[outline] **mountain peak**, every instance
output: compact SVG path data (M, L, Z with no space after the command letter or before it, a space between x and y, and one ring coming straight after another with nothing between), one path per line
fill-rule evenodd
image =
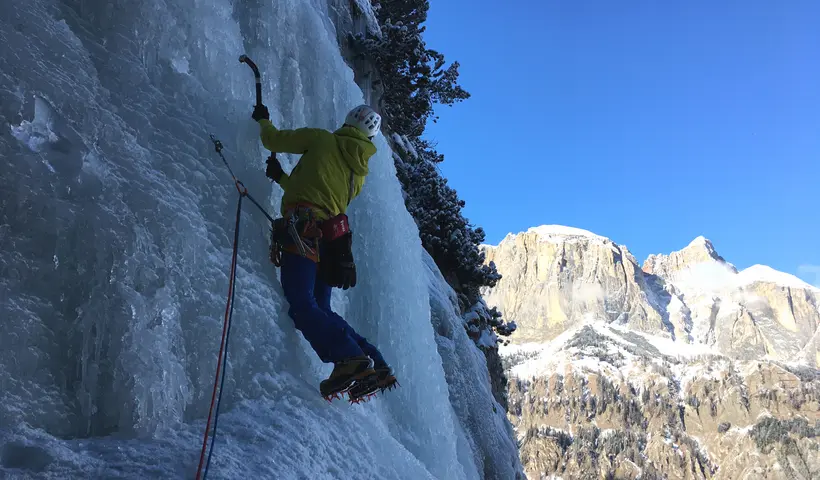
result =
M712 242L708 239L701 235L692 240L685 248L667 255L663 254L650 255L643 265L643 270L649 273L658 274L662 276L667 276L676 272L693 266L698 264L714 262L728 267L734 273L738 272L735 267L718 254Z
M711 257L718 261L726 262L721 256L717 254L713 243L707 238L701 235L692 240L685 248L675 253L677 253L692 249L700 249L704 251Z
M711 247L712 245L711 241L703 236L701 235L692 240L687 247L687 248L691 247L704 246Z

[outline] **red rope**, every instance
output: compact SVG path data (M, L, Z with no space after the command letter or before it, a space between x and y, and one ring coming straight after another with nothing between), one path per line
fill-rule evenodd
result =
M205 430L199 463L196 475L196 480L204 479L207 475L213 451L213 444L215 439L220 406L223 389L220 384L224 387L224 374L223 370L227 369L226 361L233 309L235 292L241 210L243 198L247 197L263 214L273 225L274 219L249 193L246 186L235 176L227 160L222 153L223 145L212 134L210 137L214 144L215 149L228 169L234 181L239 194L231 265L229 279L229 286L224 323L210 408ZM214 424L213 438L210 452L205 463L210 427L213 418ZM256 88L259 90L259 83ZM220 372L222 377L220 382Z
M223 354L226 348L226 340L230 325L231 311L233 300L234 284L236 275L238 251L238 242L236 238L233 247L231 267L229 277L229 281L228 298L226 306L222 336L217 365L212 397L202 445L201 454L195 479L200 480L205 462L210 426L216 403L217 393L223 359ZM237 211L237 225L236 230L238 235L238 228L241 212L241 197L247 195L247 190L238 189L241 182L237 182L237 188L240 192L240 200Z

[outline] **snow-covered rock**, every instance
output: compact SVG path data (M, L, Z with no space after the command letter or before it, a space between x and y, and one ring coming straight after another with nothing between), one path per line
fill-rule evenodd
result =
M782 287L786 287L813 291L820 291L820 290L804 281L793 275L778 271L764 265L754 265L741 271L737 277L736 282L737 286L742 286L757 283L764 283L773 284Z
M559 225L543 225L536 227L531 227L526 233L533 233L538 235L540 239L547 241L556 241L563 242L574 237L583 237L587 239L592 239L603 242L609 240L604 237L595 234L589 231L577 228Z
M650 255L643 265L643 270L649 273L664 277L669 277L681 270L694 265L703 263L720 265L735 273L737 272L733 265L726 262L716 251L711 241L702 236L699 236L691 242L688 246L681 250L668 255Z
M545 478L551 474L566 479L607 478L644 478L741 479L746 478L811 479L820 477L820 427L817 423L820 406L820 372L814 369L766 361L738 361L727 357L707 346L686 344L601 322L595 322L568 330L548 344L513 345L500 348L509 378L509 413L521 444L521 456L529 478Z
M692 326L692 335L695 341L717 346L720 351L737 358L754 359L770 358L778 360L802 362L809 365L819 366L817 333L820 329L820 290L787 273L777 271L767 266L755 265L739 272L719 256L710 241L700 237L685 249L668 255L651 256L644 264L644 269L662 278L667 290L676 292L689 308Z

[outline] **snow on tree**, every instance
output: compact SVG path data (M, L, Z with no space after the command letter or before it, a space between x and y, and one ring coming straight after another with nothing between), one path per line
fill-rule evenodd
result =
M447 279L457 292L463 295L461 307L466 308L479 298L479 289L483 286L493 287L501 277L492 263L484 265L485 256L478 248L485 238L483 228L473 227L463 216L461 212L466 203L458 197L456 191L447 185L447 180L441 176L433 163L424 159L425 155L422 149L419 161L405 161L401 159L396 160L397 174L406 192L406 206L418 225L423 246L429 252Z
M394 158L398 177L403 187L406 206L418 225L423 246L430 254L449 283L459 295L462 312L480 300L480 288L494 286L501 277L493 264L484 265L484 255L478 248L485 238L483 229L471 225L461 212L465 204L435 166L444 159L431 142L421 138L428 120L436 121L433 105L452 105L471 96L458 83L458 61L447 66L443 53L428 48L422 37L429 7L429 0L372 0L373 8L381 31L362 33L350 36L351 46L375 65L383 93L379 107L384 120L383 129L397 154ZM505 324L496 312L491 329L501 335L509 335L514 329L514 324Z
M459 63L455 62L445 67L446 62L442 54L427 47L422 37L425 28L421 25L426 21L429 4L428 0L373 0L373 4L381 29L381 35L361 34L351 36L351 44L375 63L380 75L384 93L381 108L387 127L394 132L411 137L420 137L424 131L427 120L432 118L434 122L433 104L451 105L471 96L457 83Z

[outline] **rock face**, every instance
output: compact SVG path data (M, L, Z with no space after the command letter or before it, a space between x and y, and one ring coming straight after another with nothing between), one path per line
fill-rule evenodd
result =
M732 360L699 347L677 345L670 340L600 323L575 328L544 347L535 345L504 347L503 356L509 376L509 416L516 430L527 478L548 478L552 475L567 479L605 478L680 479L820 479L820 374L814 369L770 362Z
M549 341L566 330L589 321L603 321L627 326L639 331L664 336L687 343L700 343L716 347L719 352L738 359L798 360L812 366L820 366L820 291L793 276L758 265L740 272L719 255L709 240L699 237L682 250L668 255L651 255L641 267L625 247L587 231L560 226L541 226L516 235L509 235L497 246L483 246L487 262L493 261L503 277L494 288L483 292L488 305L496 307L509 319L518 323L518 330L511 340L516 343Z
M505 238L497 247L483 246L487 261L494 261L503 278L495 287L484 292L486 302L519 325L510 345L500 349L508 383L509 416L521 446L521 458L529 478L756 479L820 479L820 310L820 291L792 276L759 265L739 271L719 255L710 241L700 236L680 252L650 256L641 267L625 247L587 231L547 225Z
M617 245L610 240L583 230L552 226L533 228L524 234L507 236L498 247L482 246L487 262L493 261L503 277L496 287L482 292L488 305L497 307L509 319L515 320L518 326L513 342L538 342L550 340L567 329L591 319L604 319L608 321L628 324L645 331L658 332L669 330L664 314L654 303L653 293L635 259L625 247Z

